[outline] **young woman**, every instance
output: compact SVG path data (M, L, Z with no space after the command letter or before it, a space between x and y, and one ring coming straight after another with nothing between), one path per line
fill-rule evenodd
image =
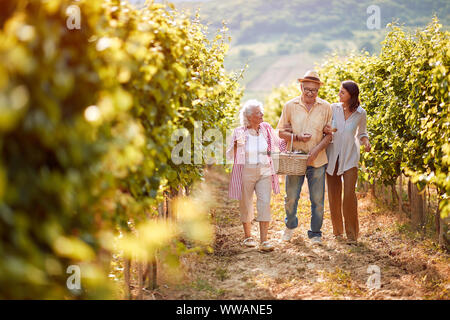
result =
M334 236L338 239L341 239L344 231L344 225L347 238L347 243L352 244L356 243L359 233L359 226L357 206L357 200L355 190L358 174L358 165L360 157L360 142L364 147L366 152L370 151L371 147L366 129L366 112L360 105L358 84L350 80L342 82L339 94L340 103L335 103L331 105L333 113L333 128L327 126L323 131L328 134L337 129L333 134L333 142L327 147L328 162L326 178L327 182L329 203ZM344 196L342 202L342 180L344 186L343 190Z
M267 239L267 234L271 216L270 208L271 192L279 193L278 177L275 173L271 155L277 149L285 150L286 145L283 140L278 138L272 127L267 122L263 122L263 107L261 103L255 100L250 100L245 103L240 113L241 126L234 130L230 145L227 150L227 158L234 160L229 189L230 198L240 200L240 211L245 237L243 244L248 247L255 247L258 243L251 237L251 223L254 217L253 194L256 193L257 197L256 207L257 211L257 220L260 225L260 251L273 251L273 247Z

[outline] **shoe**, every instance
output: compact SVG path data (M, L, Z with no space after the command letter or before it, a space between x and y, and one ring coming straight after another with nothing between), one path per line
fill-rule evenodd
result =
M311 239L311 243L314 244L321 244L322 242L321 237L314 237L312 238Z
M266 242L261 243L259 249L260 251L267 252L273 251L274 249L273 245L270 244L269 241L264 241Z
M244 239L243 244L244 246L249 247L256 247L257 244L255 240L251 237Z
M351 239L347 239L346 244L349 245L357 245L357 240Z
M283 241L290 241L292 237L294 229L292 229L286 228L284 231L282 238Z
M335 235L334 238L336 241L341 242L345 239L344 238L343 235Z

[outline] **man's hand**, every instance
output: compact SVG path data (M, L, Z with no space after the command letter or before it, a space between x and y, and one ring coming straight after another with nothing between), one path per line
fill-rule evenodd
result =
M306 142L309 141L311 138L311 134L306 133L300 134L295 134L291 132L289 132L290 130L285 129L282 131L280 131L279 137L289 142L291 139L291 135L294 142L295 141Z
M318 152L316 148L313 149L308 153L307 166L311 166L313 161L317 158L318 154Z
M292 127L287 127L282 130L289 133L293 133L293 131Z
M311 138L311 134L307 133L303 133L299 135L296 135L296 141L306 142L310 140Z

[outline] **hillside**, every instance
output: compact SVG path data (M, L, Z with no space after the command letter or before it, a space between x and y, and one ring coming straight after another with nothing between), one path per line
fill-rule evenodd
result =
M286 34L300 39L311 34L323 34L330 38L349 38L357 31L367 31L366 21L370 14L367 13L367 8L372 5L377 5L380 9L381 27L395 19L407 26L417 26L425 24L434 13L443 21L448 21L450 17L450 2L443 0L374 0L363 0L359 1L351 0L323 0L317 1L295 0L229 0L225 1L211 0L213 1L184 3L180 1L177 5L186 8L201 8L201 13L204 19L214 28L219 28L224 19L232 32L236 34L235 42L239 44L271 41L278 36Z
M208 23L212 32L222 27L223 20L227 24L232 39L229 56L226 61L227 67L234 70L241 69L248 61L249 67L242 83L247 86L247 96L260 97L274 86L293 81L297 75L302 75L305 70L314 67L314 62L320 62L324 55L333 51L366 50L372 53L379 52L380 42L385 37L385 28L388 23L395 21L408 27L422 26L430 22L433 15L437 16L444 25L450 25L450 2L445 0L432 1L406 0L364 0L360 1L350 0L323 0L317 1L295 0L230 0L224 1L212 0L201 2L177 2L175 6L193 12L199 8L202 21ZM373 13L366 11L370 5L377 5L380 10L380 29L369 29L366 22ZM283 70L276 66L282 64ZM275 74L268 70L279 71Z

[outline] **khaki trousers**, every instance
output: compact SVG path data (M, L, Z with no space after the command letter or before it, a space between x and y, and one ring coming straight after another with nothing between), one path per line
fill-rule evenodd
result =
M359 225L357 207L357 200L355 190L357 179L358 169L354 167L344 172L342 176L337 175L339 160L338 158L335 171L332 176L327 173L326 177L327 182L330 211L334 235L342 235L344 231L342 215L344 219L346 236L350 240L357 240L359 232ZM344 182L344 196L342 202L342 177Z
M246 223L251 222L254 218L253 198L253 194L256 193L257 199L256 203L257 211L257 216L256 221L271 221L270 205L272 188L270 170L270 168L265 165L246 165L243 170L242 177L242 194L240 204L241 222Z

